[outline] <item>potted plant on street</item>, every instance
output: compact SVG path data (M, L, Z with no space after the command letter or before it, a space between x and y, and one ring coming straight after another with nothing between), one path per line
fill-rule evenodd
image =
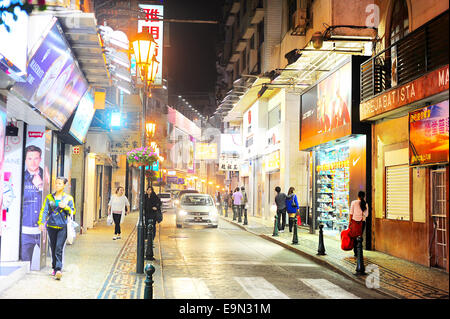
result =
M142 165L147 166L151 166L156 162L158 161L158 156L150 146L146 146L148 147L142 147L130 150L127 154L127 160L131 165L142 166Z

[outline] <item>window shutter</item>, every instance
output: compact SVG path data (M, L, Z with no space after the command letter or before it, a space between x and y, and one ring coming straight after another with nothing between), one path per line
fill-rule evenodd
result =
M390 219L405 220L409 220L409 200L409 165L401 165L399 166L392 166L386 167L386 218Z

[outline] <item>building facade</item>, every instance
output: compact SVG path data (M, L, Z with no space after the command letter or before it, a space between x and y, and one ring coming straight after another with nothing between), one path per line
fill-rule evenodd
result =
M448 234L449 200L448 137L448 3L436 1L425 3L418 1L379 1L380 23L377 35L383 39L372 58L361 66L360 76L362 85L361 91L360 120L372 125L373 193L372 197L373 249L427 266L441 268L448 272Z

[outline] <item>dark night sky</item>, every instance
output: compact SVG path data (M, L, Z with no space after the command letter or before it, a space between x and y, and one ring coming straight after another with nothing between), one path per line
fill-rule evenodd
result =
M216 70L215 66L216 54L216 45L218 37L219 25L209 24L179 23L170 23L170 43L171 47L166 58L170 82L170 94L177 95L185 93L200 92L214 92L215 88ZM206 20L218 20L220 15L221 0L167 0L165 3L165 17L171 19Z

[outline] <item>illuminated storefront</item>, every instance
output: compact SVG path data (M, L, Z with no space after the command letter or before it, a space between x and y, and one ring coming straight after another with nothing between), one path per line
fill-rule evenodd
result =
M318 229L319 224L324 225L324 233L339 239L340 232L348 227L350 202L357 199L358 191L364 191L369 201L371 192L370 173L370 153L366 152L366 148L370 143L370 126L359 123L359 81L352 76L359 68L361 61L367 58L353 56L325 78L312 87L301 96L300 150L311 152L312 165L310 178L312 187L312 218L308 221L311 231ZM366 224L366 230L370 228L370 224ZM368 236L366 242L371 241Z

